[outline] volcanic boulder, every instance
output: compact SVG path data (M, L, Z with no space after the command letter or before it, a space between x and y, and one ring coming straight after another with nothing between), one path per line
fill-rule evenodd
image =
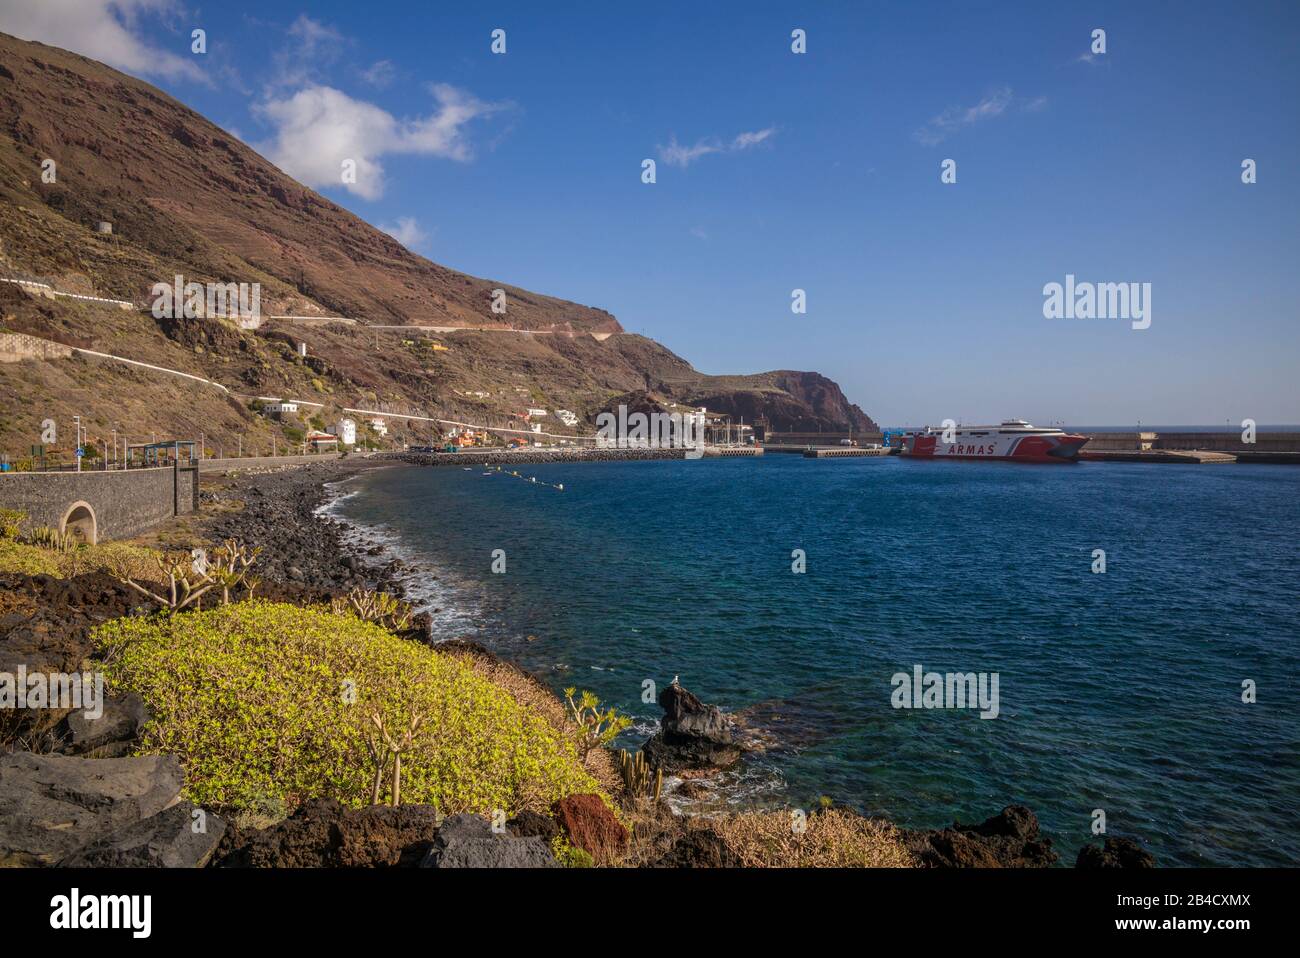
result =
M668 868L741 868L741 860L725 843L721 836L709 827L689 830L674 843L670 850L655 862L653 867Z
M180 802L158 813L83 847L58 863L62 867L133 867L197 868L205 865L225 832L225 822L214 814L201 812L188 802Z
M374 806L350 810L332 799L316 799L304 803L287 819L267 828L241 835L230 834L219 851L218 867L415 867L427 853L437 832L438 812L432 805Z
M543 840L538 836L516 837L507 833L494 833L487 820L471 814L458 814L445 819L439 828L438 836L420 867L441 868L551 868L560 866Z
M99 759L20 752L0 756L0 866L54 864L87 844L117 834L177 802L183 779L178 759L173 755Z
M627 829L620 823L602 799L593 793L568 796L555 802L552 807L552 812L571 845L582 848L598 861L606 860L626 845L628 837Z
M646 743L643 750L650 765L670 773L688 770L719 769L731 766L740 758L743 750L737 735L734 719L715 706L705 704L697 697L674 682L665 688L659 696L659 703L665 714L661 721L661 730Z
M87 717L85 710L73 710L66 718L68 733L68 752L99 757L120 757L129 753L139 732L149 718L148 710L142 698L133 692L119 697L105 697L101 716L94 718Z
M956 824L940 830L904 832L904 841L923 867L953 868L958 867L1046 867L1055 863L1059 856L1051 849L1051 839L1040 836L1038 820L1032 810L1019 804L1005 808L997 815L977 825Z
M1090 844L1081 847L1076 860L1076 868L1154 868L1156 864L1155 858L1135 840L1124 837L1111 837L1107 836L1102 847Z

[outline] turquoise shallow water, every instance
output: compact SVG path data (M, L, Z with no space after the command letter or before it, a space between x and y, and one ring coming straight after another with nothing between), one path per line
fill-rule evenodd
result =
M556 688L579 684L638 717L640 737L650 730L660 711L641 702L642 681L673 679L730 711L758 705L753 721L775 730L780 746L756 758L718 794L730 801L804 807L821 795L919 828L982 819L1013 801L1032 806L1068 864L1089 836L1093 809L1104 808L1110 833L1141 836L1163 865L1291 865L1300 857L1300 626L1296 612L1300 546L1300 470L1274 466L1161 466L1102 463L1039 467L998 463L932 463L871 459L816 461L772 454L762 459L525 466L520 470L566 490L474 470L394 468L361 476L337 509L424 566L414 589L443 611L435 618L446 635L472 636L536 672ZM999 673L1000 716L982 721L973 710L892 708L890 677L919 663L927 670ZM494 549L506 550L506 574L490 572ZM806 574L790 571L794 548L807 554ZM1258 702L1242 704L1242 681L1257 684ZM1091 572L1096 548L1107 550L1107 572Z

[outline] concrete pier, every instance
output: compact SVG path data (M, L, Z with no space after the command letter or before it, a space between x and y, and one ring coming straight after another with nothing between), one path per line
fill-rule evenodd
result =
M1144 463L1207 464L1225 464L1237 462L1237 456L1233 454L1200 450L1090 450L1086 447L1078 454L1081 461L1110 461Z
M803 458L814 458L819 459L823 458L878 457L889 456L890 448L821 447L805 449L803 453Z
M1220 432L1118 432L1089 433L1089 442L1081 452L1080 459L1095 461L1120 461L1166 463L1218 463L1231 462L1285 464L1300 465L1300 433L1280 432L1259 432L1252 443L1244 442L1241 432L1231 430Z

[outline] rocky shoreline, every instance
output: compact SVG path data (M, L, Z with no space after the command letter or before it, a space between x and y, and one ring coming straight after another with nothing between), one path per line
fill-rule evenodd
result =
M573 795L556 803L549 816L523 811L498 832L477 816L459 815L440 820L431 806L347 808L330 799L307 800L287 817L251 826L197 808L181 799L183 773L174 755L128 757L148 714L138 697L109 698L103 720L84 722L76 712L0 753L0 865L219 867L555 867L551 843L559 838L588 855L588 862L658 867L725 867L746 864L724 838L717 818L674 814L659 805L626 798L638 810L630 832L596 795ZM400 595L403 563L377 546L352 548L346 521L320 514L333 495L328 487L367 469L397 465L391 460L347 459L242 473L204 483L202 532L212 543L229 538L260 547L258 595L280 601L315 604L363 587ZM22 664L54 671L77 670L92 654L90 631L110 618L153 612L152 604L105 572L70 577L0 575L0 590L30 607L0 615L0 672ZM839 827L878 828L893 834L904 858L919 867L1047 867L1060 861L1030 808L1012 804L980 824L911 831L863 818L843 809L815 808L808 817L835 816ZM690 783L742 762L753 737L731 714L673 683L661 691L662 727L642 748L649 766ZM1078 867L1152 867L1153 858L1133 840L1107 837L1103 845L1087 845L1078 855ZM449 654L466 655L514 673L552 699L542 683L474 644L454 641L440 645ZM399 635L432 644L427 615Z
M201 502L211 504L234 500L243 503L238 511L220 513L205 523L205 532L214 541L232 538L263 548L256 565L265 578L314 593L338 594L357 587L381 588L392 593L399 588L392 575L401 567L398 559L385 564L379 559L383 547L375 547L370 555L356 554L343 539L348 523L317 513L333 498L326 485L346 481L366 470L396 466L395 461L349 458L278 468L244 474L232 473L201 491Z
M472 449L453 453L441 452L421 453L411 452L382 454L377 458L425 466L463 466L468 464L511 465L528 465L577 462L613 462L651 460L681 460L687 458L687 449L594 449L578 448L566 449L509 451L497 449Z

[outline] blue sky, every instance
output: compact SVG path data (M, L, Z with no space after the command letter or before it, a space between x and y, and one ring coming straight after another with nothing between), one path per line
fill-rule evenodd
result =
M595 3L171 2L167 0L0 0L0 30L82 51L152 81L244 139L291 173L440 264L603 308L711 373L813 368L837 379L851 398L884 424L1018 417L1078 424L1300 422L1297 311L1300 6L1294 3ZM1082 281L1151 283L1151 328L1136 331L1124 320L1046 320L1042 287L1069 274ZM360 154L358 184L338 182L339 157ZM192 28L207 30L208 53L190 53ZM791 290L807 290L807 314L791 313ZM807 54L790 52L792 29L807 31ZM641 183L642 159L657 160L657 183ZM1242 159L1256 160L1258 183L1241 183ZM1093 29L1106 30L1106 53L1090 55ZM957 183L939 182L944 159L957 161ZM506 30L506 55L490 52L493 29Z

